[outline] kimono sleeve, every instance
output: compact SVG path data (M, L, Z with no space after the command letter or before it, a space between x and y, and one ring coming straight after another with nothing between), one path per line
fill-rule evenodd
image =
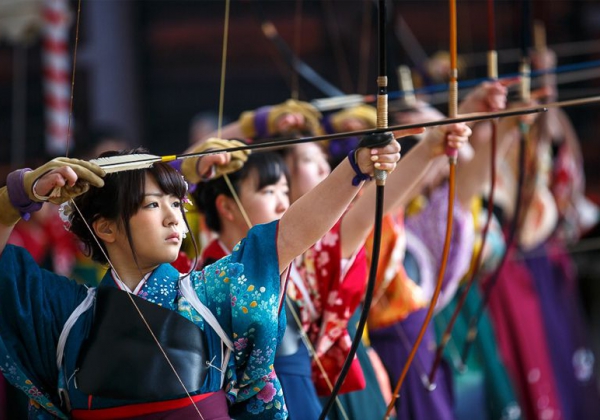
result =
M21 248L8 245L0 256L0 367L6 379L50 411L55 410L58 373L56 358L57 342L65 322L76 307L86 296L86 288L66 278L45 270L40 269L28 252Z
M443 281L443 287L435 311L441 310L453 297L461 279L468 272L474 241L474 227L472 213L458 204L453 208L453 228L447 266ZM406 228L420 239L433 257L437 259L433 271L437 274L441 262L446 226L449 185L445 183L432 192L429 203L423 211L405 219ZM431 292L436 285L431 284ZM422 289L428 289L425 285Z
M280 309L280 302L284 287L284 282L280 276L276 242L278 222L254 226L241 242L235 246L231 255L220 260L204 269L206 284L206 299L224 329L231 336L234 346L232 357L236 364L228 374L226 390L234 402L231 408L231 415L237 419L251 418L255 419L284 417L285 407L281 386L273 368L276 348L285 331L285 312Z

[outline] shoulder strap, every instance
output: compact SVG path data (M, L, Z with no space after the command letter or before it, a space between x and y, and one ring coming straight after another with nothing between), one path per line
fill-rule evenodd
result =
M88 289L86 298L81 302L71 314L67 320L59 337L56 353L56 359L59 372L62 368L64 354L64 350L68 336L72 328L80 316L90 308L93 304L96 293L96 287L88 288Z
M230 357L234 347L231 339L225 332L209 308L201 302L191 284L189 276L181 276L179 282L180 290L183 296L200 315L211 327L217 334L220 338L222 343L226 348L225 354L221 355L222 364L220 369L221 375L221 385L223 385L225 375L225 371L229 362Z

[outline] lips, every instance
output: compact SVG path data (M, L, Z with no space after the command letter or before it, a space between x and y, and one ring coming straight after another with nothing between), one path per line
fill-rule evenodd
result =
M171 240L175 240L179 241L180 237L180 234L176 232L174 232L166 238L167 241Z

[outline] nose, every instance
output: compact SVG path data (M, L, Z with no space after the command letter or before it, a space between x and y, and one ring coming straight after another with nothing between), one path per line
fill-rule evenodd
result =
M283 214L289 207L289 197L286 193L281 193L277 202L276 209L276 210L279 214Z
M330 167L326 159L327 158L323 158L319 165L319 175L324 176L330 175L329 174L330 170Z
M171 206L167 206L167 210L165 212L164 222L165 226L176 226L178 225L181 218L181 213L179 209Z

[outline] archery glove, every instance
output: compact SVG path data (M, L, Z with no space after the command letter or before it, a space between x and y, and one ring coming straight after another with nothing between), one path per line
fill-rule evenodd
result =
M215 166L214 178L240 170L248 158L251 150L238 150L240 151L229 152L231 159L227 164L219 165ZM189 153L199 153L212 150L216 150L246 146L246 144L237 140L228 140L216 138L210 138L195 148ZM198 165L200 157L184 159L181 166L181 171L184 177L190 182L195 184L202 180L202 174L198 174Z
M90 184L101 188L104 184L102 177L106 174L98 165L78 159L63 158L56 158L34 170L22 172L22 185L13 184L12 191L16 196L9 197L8 187L0 188L0 223L9 226L14 225L25 212L38 211L40 207L31 206L32 203L38 203L49 201L55 204L60 204L86 192L89 188ZM34 193L33 189L35 182L48 172L67 165L76 173L78 178L73 187L66 184L49 191ZM14 182L20 180L13 177ZM23 208L31 208L31 210L23 210ZM13 173L12 176L21 176Z
M305 121L304 127L298 127L298 129L306 129L317 135L324 133L321 126L322 114L314 106L307 102L290 99L280 104L261 108L254 111L247 111L241 114L239 120L240 128L246 137L251 138L263 138L276 136L282 134L278 127L278 121L280 117L289 114L299 114L303 116Z

